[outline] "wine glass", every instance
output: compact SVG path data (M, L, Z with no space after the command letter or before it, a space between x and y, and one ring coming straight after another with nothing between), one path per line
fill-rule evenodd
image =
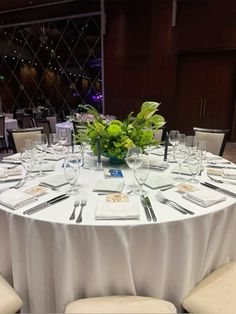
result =
M184 178L181 177L181 167L183 162L187 160L188 156L188 149L185 144L185 135L183 134L179 134L178 137L178 144L175 144L173 151L173 155L174 159L178 164L179 168L179 173L178 177L174 178L175 180L180 181L185 181Z
M185 141L185 145L189 148L197 148L197 141L196 136L186 136Z
M180 133L178 130L171 130L169 134L169 141L172 146L176 146L174 145L178 144L178 137Z
M66 128L59 128L58 131L58 139L59 143L63 146L65 146L68 141L67 130Z
M46 151L45 151L47 147L48 143L47 137L46 134L41 134L36 137L35 144L34 155L37 162L39 166L39 171L38 176L40 176L40 177L45 175L42 170L42 164L44 163L44 159L46 155Z
M201 156L201 173L204 169L203 162L206 157L207 144L206 141L198 141L197 144L197 148L199 152L200 150Z
M67 192L71 195L73 195L77 193L76 189L75 189L79 173L80 166L79 165L79 160L77 155L72 153L69 153L65 159L64 164L64 175L66 179L70 185L70 190Z
M134 189L138 186L137 185L135 181L134 170L135 165L137 167L138 167L138 163L140 164L142 163L137 161L139 161L139 156L142 152L141 148L139 147L131 147L129 148L128 148L125 160L129 168L132 169L133 175L133 179L132 183L128 185L129 188Z
M32 149L24 149L20 152L20 156L21 164L25 170L25 179L28 180L32 178L34 178L35 177L31 176L31 171L33 167L34 164L33 151Z
M53 153L54 157L55 156L55 152L58 145L58 138L56 134L57 133L53 133L49 134L49 143L52 149Z
M142 195L146 192L143 190L143 186L147 179L149 174L149 159L147 155L142 154L135 160L134 167L134 175L136 180L138 184L138 188L135 192L135 194L140 195Z
M200 172L201 168L201 155L200 151L199 151L195 149L190 149L188 157L188 168L190 171L192 175L190 182L194 183L198 183L199 182L196 178L196 175Z

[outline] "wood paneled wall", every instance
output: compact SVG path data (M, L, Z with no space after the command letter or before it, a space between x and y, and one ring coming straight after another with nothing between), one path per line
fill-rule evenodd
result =
M161 100L160 113L164 115L168 123L168 129L174 126L176 65L179 52L215 51L232 49L236 49L236 0L177 0L176 28L171 26L173 0L122 0L118 1L108 0L105 3L106 15L106 33L104 38L105 80L105 96L106 112L115 114L121 118L131 111L137 111L143 100Z
M173 85L173 70L175 62L175 57L172 53L174 40L174 30L171 26L172 10L172 1L166 0L162 1L152 0L138 0L124 1L106 1L106 33L104 39L105 85L105 96L106 112L115 114L122 119L125 116L131 111L138 111L142 102L146 100L153 100L162 102L160 109L160 114L171 116L171 101Z

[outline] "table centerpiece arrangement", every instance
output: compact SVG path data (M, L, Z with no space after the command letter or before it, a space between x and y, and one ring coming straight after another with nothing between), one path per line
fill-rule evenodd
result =
M87 126L85 134L82 135L89 141L92 151L97 156L98 142L99 139L99 148L103 156L109 157L112 163L123 162L127 152L128 148L136 146L141 148L143 150L150 145L157 145L157 141L154 137L155 132L166 123L165 118L157 113L160 103L151 101L146 101L141 106L140 112L136 115L132 112L123 121L116 119L110 121L104 120L102 116L97 111L95 108L89 105L83 106L87 113L94 116L93 121L87 121ZM81 135L76 135L76 140L81 143Z

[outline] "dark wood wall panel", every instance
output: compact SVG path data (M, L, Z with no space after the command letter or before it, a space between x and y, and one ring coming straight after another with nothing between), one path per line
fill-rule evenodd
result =
M173 51L173 31L171 25L171 15L172 1L164 0L166 1L146 0L138 1L106 1L106 15L107 19L105 41L104 48L105 46L105 94L106 112L112 112L119 117L124 117L131 111L137 111L144 100L150 100L161 101L160 113L164 115L168 113L171 106L171 99L173 79L173 67L175 59L171 51Z

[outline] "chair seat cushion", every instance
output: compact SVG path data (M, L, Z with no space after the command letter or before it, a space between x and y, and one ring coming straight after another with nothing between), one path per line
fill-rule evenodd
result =
M236 313L236 262L231 262L219 268L201 281L185 298L182 303L183 307L190 313L213 314L220 314L225 313L229 314Z
M176 313L176 308L172 303L154 298L149 297L131 296L110 296L106 297L101 297L82 299L69 303L65 309L65 313Z
M5 280L1 274L0 275L0 312L1 314L6 313L14 313L18 311L22 306L22 301L15 291L6 280Z

